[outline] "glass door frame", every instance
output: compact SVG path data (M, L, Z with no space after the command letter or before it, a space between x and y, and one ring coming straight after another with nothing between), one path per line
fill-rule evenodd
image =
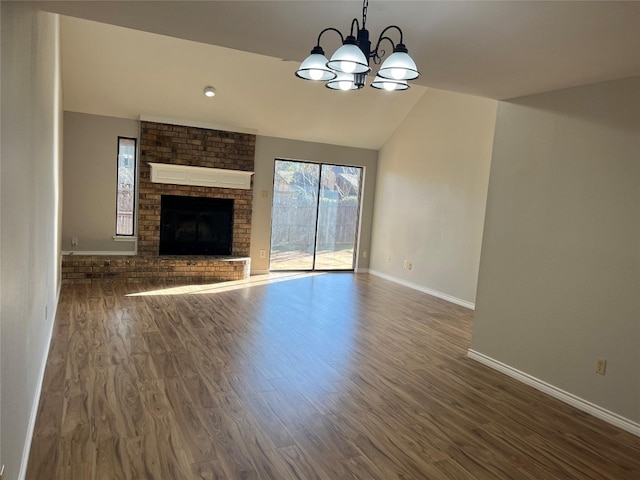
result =
M362 208L363 204L364 182L365 167L363 166L292 159L287 159L278 157L274 159L271 215L270 234L269 265L269 271L303 271L355 272L357 265L358 251L360 236ZM274 214L273 214L276 196L277 172L277 162L283 162L305 164L318 166L318 172L317 187L315 193L315 199L316 205L312 255L312 263L311 268L287 269L287 268L272 270ZM318 243L321 208L324 166L331 167L335 167L354 168L358 170L358 180L357 203L355 228L353 240L353 251L351 264L351 268L321 269L317 268Z

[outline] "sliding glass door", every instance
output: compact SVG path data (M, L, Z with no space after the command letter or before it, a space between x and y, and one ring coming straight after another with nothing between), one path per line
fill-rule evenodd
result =
M322 164L321 169L321 177L319 193L318 218L316 232L315 269L326 270L353 270L355 258L357 231L359 216L361 173L361 168Z
M284 160L275 160L272 218L270 264L270 270L354 270L358 228L362 175L362 168L355 167Z
M318 187L320 176L320 165L310 163L276 160L275 164L272 212L270 270L312 270L314 266L315 235L317 220L318 206Z

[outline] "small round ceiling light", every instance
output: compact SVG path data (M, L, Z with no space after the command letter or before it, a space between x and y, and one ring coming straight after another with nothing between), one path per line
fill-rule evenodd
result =
M216 91L214 87L208 86L204 88L203 92L206 97L213 97L216 95Z

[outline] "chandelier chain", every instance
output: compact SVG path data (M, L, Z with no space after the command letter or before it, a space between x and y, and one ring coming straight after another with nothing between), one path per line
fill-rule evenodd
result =
M368 0L363 0L363 24L362 28L364 29L366 25L367 14L368 4Z

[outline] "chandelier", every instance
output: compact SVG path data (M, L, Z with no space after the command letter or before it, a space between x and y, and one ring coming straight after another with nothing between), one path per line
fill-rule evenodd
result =
M381 65L371 85L374 88L390 91L405 90L409 88L408 81L418 78L420 74L404 43L402 30L397 25L392 25L385 28L380 35L372 51L369 36L369 32L366 27L368 0L363 0L362 29L356 17L352 20L350 34L345 38L340 31L332 27L326 28L320 32L316 46L312 49L310 54L301 64L299 69L295 73L297 77L307 80L327 82L325 87L336 90L358 90L365 86L367 76L371 71L369 64L371 59L375 65L380 64L386 52L380 48L383 41L388 41L393 48L393 52ZM322 35L329 31L334 31L341 37L342 45L332 56L328 61L320 44ZM399 31L400 41L396 44L385 34L392 29Z

